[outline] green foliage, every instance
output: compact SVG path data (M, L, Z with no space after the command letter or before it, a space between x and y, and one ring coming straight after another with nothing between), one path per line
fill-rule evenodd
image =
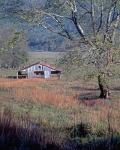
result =
M1 67L10 68L14 68L18 67L23 64L27 62L28 59L27 48L28 50L27 45L25 39L24 34L16 31L17 30L10 30L8 29L9 36L8 34L4 35L4 36L3 35L4 33L1 32L1 36L3 36L2 40L1 38L1 45L2 49L0 57L0 63ZM4 41L4 43L2 43L2 41Z
M75 126L71 129L71 133L70 134L71 138L75 138L88 137L91 133L91 126L90 125L86 123L87 124L82 123L80 124L79 124Z
M59 14L66 14L70 12L70 8L67 4L66 6L66 2L63 0L47 0L46 4L44 8L46 10L48 11L46 12L51 12Z
M68 68L69 70L70 66L81 66L83 63L82 57L80 51L78 50L72 50L74 51L70 51L66 53L65 54L60 60L60 64L62 65L63 64L67 70Z
M8 48L13 48L17 43L20 39L21 37L21 33L19 32L15 32L14 35L13 39L10 39L9 43L8 41Z

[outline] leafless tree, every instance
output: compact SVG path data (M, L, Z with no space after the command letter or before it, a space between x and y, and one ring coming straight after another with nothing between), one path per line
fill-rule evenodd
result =
M82 58L90 59L93 65L97 68L98 72L98 84L101 92L100 94L100 98L108 98L109 94L109 89L106 80L107 75L110 64L114 63L113 60L113 55L116 48L116 37L120 23L120 0L83 0L85 1L79 0L52 0L50 1L48 0L47 4L51 6L50 7L38 9L33 9L26 11L25 10L23 14L22 12L22 17L28 21L38 25L65 38L69 39L73 44L80 48L82 44L83 45L87 46L87 54L86 56L84 52ZM75 31L71 31L69 30L69 26L70 26L75 29ZM66 28L65 22L69 22L67 27Z

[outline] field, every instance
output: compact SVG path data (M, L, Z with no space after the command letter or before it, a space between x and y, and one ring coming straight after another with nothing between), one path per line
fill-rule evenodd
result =
M62 52L41 52L35 51L37 52L30 52L28 53L29 57L29 60L25 66L28 66L37 62L44 62L42 63L46 62L51 65L56 66L57 62L59 59L64 53ZM12 76L16 76L18 69L0 69L0 77ZM24 67L24 65L20 67L20 68Z
M61 52L41 52L35 51L37 52L29 52L29 54L30 58L29 63L35 63L41 61L41 62L45 62L46 60L46 62L54 65L56 63L56 59L57 60L65 53Z
M6 111L11 113L7 113L8 117L15 116L11 120L12 122L15 118L15 123L18 128L19 124L23 118L25 119L20 125L24 128L26 122L28 130L31 124L38 128L44 128L44 136L46 137L46 141L52 143L56 143L56 145L59 145L68 139L72 139L77 138L82 142L86 142L91 139L97 139L103 137L108 137L114 133L114 136L118 136L120 133L120 100L116 98L108 100L102 100L97 98L99 92L96 84L92 82L86 83L86 85L81 82L78 87L78 82L69 82L69 85L66 81L47 80L47 81L39 79L29 80L16 80L0 79L0 103L1 117L2 119L4 112L6 115ZM79 134L77 130L81 130ZM115 90L113 94L115 96Z
M50 80L38 79L12 79L0 78L0 141L2 144L2 148L7 149L9 145L14 150L18 145L25 147L24 148L32 150L47 149L53 149L69 150L80 149L85 150L94 149L98 150L103 149L108 149L112 150L113 147L119 150L120 140L119 135L120 137L120 82L119 78L117 79L112 79L110 84L112 91L112 96L108 100L99 99L99 91L97 83L95 80L85 81L82 79L72 81L62 80L64 79L58 80L54 79ZM34 60L36 56L35 54Z

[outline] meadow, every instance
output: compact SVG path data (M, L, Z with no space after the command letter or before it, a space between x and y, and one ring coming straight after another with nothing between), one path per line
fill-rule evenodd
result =
M56 63L56 59L57 61L62 55L63 57L64 52L47 52L43 51L43 52L36 51L34 52L29 52L29 57L30 57L29 61L30 65L32 63L40 62L38 61L45 62L46 60L46 62L54 65Z
M120 103L119 99L112 98L108 100L102 100L97 97L97 93L99 96L99 91L96 84L92 82L83 83L83 82L79 83L80 86L78 86L78 82L74 81L75 82L69 82L61 81L53 79L54 80L34 79L28 79L16 80L6 79L0 78L0 108L1 120L7 117L7 124L10 118L10 127L12 123L17 128L23 127L22 128L26 128L31 131L32 129L37 130L39 129L41 131L39 133L43 135L42 140L47 142L51 144L54 143L58 146L59 145L61 146L65 141L70 140L76 139L83 144L91 140L102 138L106 138L108 137L115 136L115 137L120 135ZM6 131L2 129L2 134Z
M120 144L120 82L119 78L117 79L112 79L110 85L112 93L111 97L107 100L99 99L99 91L97 83L95 79L89 80L80 79L76 80L67 80L63 79L59 80L54 79L8 79L2 77L0 80L0 149L6 150L10 149L35 150L41 150L39 149L47 150L51 149L70 150L82 149L83 150L102 150L106 149L113 150L119 150ZM2 73L5 74L5 71Z

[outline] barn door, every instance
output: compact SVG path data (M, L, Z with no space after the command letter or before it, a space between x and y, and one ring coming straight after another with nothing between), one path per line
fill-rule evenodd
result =
M50 73L51 75L50 71L44 71L44 77L46 78L50 78Z

